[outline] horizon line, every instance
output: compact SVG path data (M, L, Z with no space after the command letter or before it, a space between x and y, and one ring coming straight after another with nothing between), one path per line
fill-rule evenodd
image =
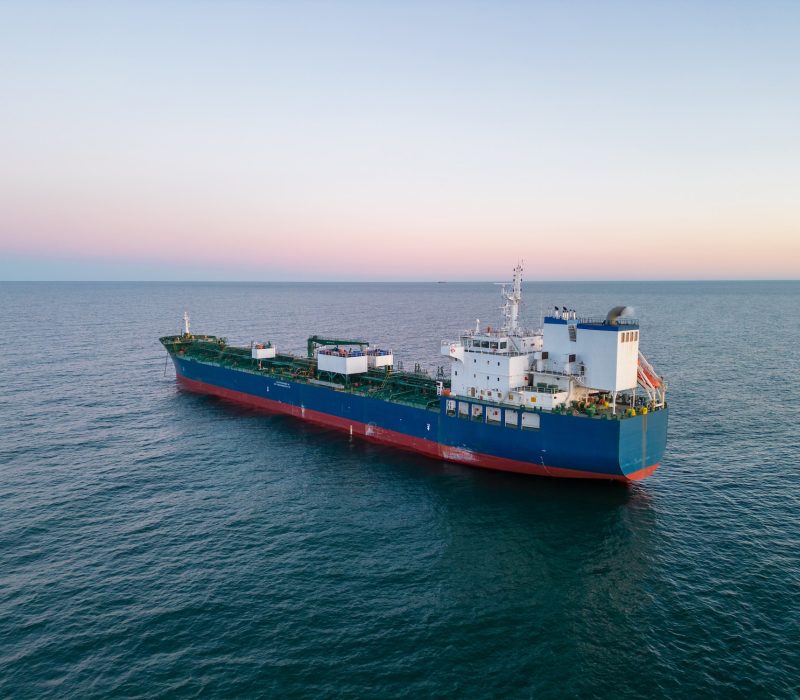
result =
M167 279L159 280L137 279L28 279L24 280L0 279L1 284L27 284L34 283L75 284L100 283L121 284L127 283L146 284L497 284L506 283L491 279L419 280L399 279L387 280L356 280L350 279L322 280L244 280L228 279L222 280L206 279ZM654 282L665 283L716 282L720 283L739 282L800 282L799 278L647 278L625 279L553 279L523 280L523 283L563 283L582 284L607 283L639 283Z

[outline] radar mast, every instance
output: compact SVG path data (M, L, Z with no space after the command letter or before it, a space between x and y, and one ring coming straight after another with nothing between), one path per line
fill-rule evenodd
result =
M518 317L519 315L519 306L521 298L522 273L523 269L521 261L513 270L513 279L510 292L506 290L506 284L502 284L501 289L501 294L504 300L502 309L503 315L503 325L502 330L508 334L516 335L519 329Z

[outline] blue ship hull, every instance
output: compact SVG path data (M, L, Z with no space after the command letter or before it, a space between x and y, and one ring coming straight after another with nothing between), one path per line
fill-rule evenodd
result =
M661 461L666 445L668 409L614 419L538 411L539 428L522 427L520 418L512 425L506 425L504 408L461 397L441 397L439 406L431 409L378 399L311 383L291 381L172 355L179 383L187 389L294 416L300 419L337 428L369 440L411 450L434 458L480 467L531 474L562 477L615 479L629 481L641 479L653 472ZM500 422L488 421L487 410L502 410ZM459 405L453 403L469 405L465 416L460 416Z

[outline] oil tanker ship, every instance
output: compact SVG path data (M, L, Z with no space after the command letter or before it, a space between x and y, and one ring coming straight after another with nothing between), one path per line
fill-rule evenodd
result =
M626 315L624 307L615 307L604 318L579 317L576 311L559 306L543 317L540 329L524 329L518 320L522 291L522 266L515 267L512 282L502 286L502 321L498 328L476 326L456 339L441 341L441 354L450 359L450 373L432 376L417 365L413 371L404 370L391 351L378 348L364 340L309 337L306 356L279 352L272 342L254 342L248 347L231 347L222 336L191 334L188 314L184 314L183 334L159 338L175 365L177 381L183 388L335 428L370 441L410 450L435 459L491 469L535 475L632 481L644 478L657 469L666 447L668 414L665 383L639 351L639 321Z

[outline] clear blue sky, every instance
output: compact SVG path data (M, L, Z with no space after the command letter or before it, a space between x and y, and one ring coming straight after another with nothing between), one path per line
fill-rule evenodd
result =
M0 3L0 279L451 279L503 277L520 256L544 278L797 278L800 272L800 2L104 2L8 2Z

